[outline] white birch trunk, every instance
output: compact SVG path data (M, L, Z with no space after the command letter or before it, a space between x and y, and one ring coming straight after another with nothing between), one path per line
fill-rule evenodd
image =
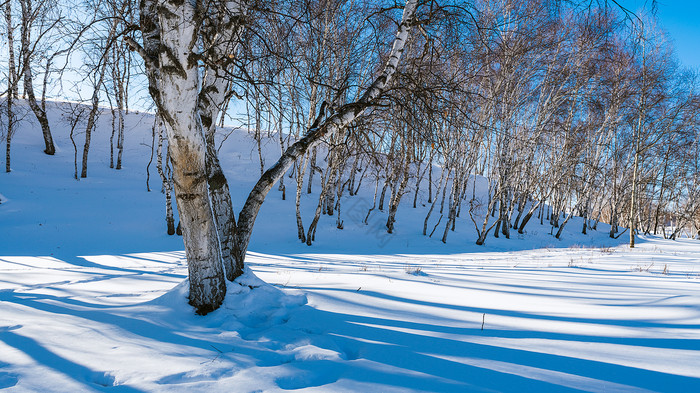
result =
M170 150L170 158L173 164L174 190L179 213L188 265L190 285L189 303L196 308L198 313L205 314L217 308L224 300L226 289L217 230L209 200L205 162L206 147L199 115L199 76L196 64L190 57L192 53L189 49L195 44L197 31L195 10L190 2L163 2L156 8L160 29L160 39L158 87L161 109Z
M367 108L373 106L374 102L387 87L396 70L409 36L418 5L418 0L407 0L401 20L390 54L382 72L364 92L358 101L341 106L338 110L322 122L318 118L304 137L289 147L276 163L264 173L251 191L239 215L236 233L237 253L236 260L243 262L255 220L267 194L273 186L286 172L297 159L305 154L309 149L317 144L324 136L343 129L364 113Z
M7 130L5 158L5 169L7 173L11 172L11 141L14 131L14 121L13 101L17 96L17 82L18 78L16 72L15 64L13 30L12 24L11 3L9 0L5 5L5 18L7 26L8 54L9 52L8 67L8 80L6 112L7 118Z
M241 1L229 1L224 3L223 12L217 13L211 25L207 26L207 37L206 48L214 59L225 59L222 64L207 64L199 97L199 115L205 134L207 179L213 212L216 223L221 250L221 256L227 280L232 281L243 273L243 264L236 264L232 252L235 248L235 220L228 182L220 165L215 144L216 120L229 97L228 92L229 79L226 77L224 69L233 58L238 50L239 37L243 26L241 19L245 14L245 3Z
M35 16L33 13L32 5L30 0L22 0L20 3L22 11L21 40L21 52L23 64L24 90L29 105L36 117L42 129L45 145L44 152L48 155L55 155L55 146L52 137L46 113L41 106L38 105L34 91L31 64L32 46L30 40L31 38L32 20Z
M18 98L18 85L17 83L18 79L15 61L14 44L14 29L12 23L12 2L8 0L5 4L5 15L8 50L8 94L14 98Z

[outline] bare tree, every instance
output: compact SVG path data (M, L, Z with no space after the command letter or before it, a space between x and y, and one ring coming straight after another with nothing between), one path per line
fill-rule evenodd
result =
M45 153L49 155L55 155L55 148L44 104L46 83L42 95L42 105L38 104L34 89L34 80L33 65L44 40L50 37L56 27L62 23L62 17L60 13L58 4L52 0L20 0L21 12L21 23L20 32L21 39L20 54L22 61L24 94L41 127L45 145ZM48 75L50 62L46 71ZM9 12L9 0L8 2L8 14Z

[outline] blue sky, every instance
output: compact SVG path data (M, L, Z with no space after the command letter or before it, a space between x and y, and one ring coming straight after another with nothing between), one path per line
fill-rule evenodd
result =
M689 67L700 68L700 0L657 0L656 13L660 26L667 30L674 44L678 58L683 65ZM651 0L617 0L620 4L635 12L637 12L643 9L651 10Z

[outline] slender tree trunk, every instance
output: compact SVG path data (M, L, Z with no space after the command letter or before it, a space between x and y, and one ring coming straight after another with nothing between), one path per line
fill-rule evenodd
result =
M389 208L389 212L386 225L388 233L392 233L393 231L399 204L404 192L408 182L409 178L409 170L408 163L407 161L403 169L403 174L402 178L400 182L392 194L390 201Z
M315 146L312 150L310 162L309 175L307 185L307 194L310 194L312 191L312 186L314 175L316 169L317 149Z
M636 209L637 198L636 197L637 192L636 191L638 179L639 157L638 151L636 151L634 157L633 172L632 183L631 198L629 216L629 224L630 236L629 247L634 249L635 245L636 217L637 212Z
M117 71L117 77L115 83L117 83L116 93L117 111L117 156L116 169L119 170L122 168L122 161L125 133L124 115L125 107L125 98L123 82L123 76L120 71Z
M260 167L260 175L264 174L265 165L264 158L262 152L262 131L261 127L262 119L262 106L260 102L260 97L256 88L254 96L255 102L254 111L255 109L255 138L257 145L257 149Z
M308 163L309 158L307 154L303 159L302 158L303 163L297 163L296 189L295 202L295 209L297 229L298 238L302 243L306 243L306 237L300 210L301 198L303 185L303 181L306 170Z
M535 205L531 207L522 219L518 228L518 234L524 234L524 229L536 210L539 208L540 223L542 226L542 217L543 219L542 207L543 199L540 199Z
M354 158L353 156L353 163L350 172L348 181L348 192L350 196L354 196L356 173L362 169L358 167L359 156L355 156Z
M82 158L81 178L87 178L88 157L91 141L92 131L94 130L99 114L99 92L105 73L105 65L100 68L98 79L94 89L91 101L92 103L92 107L89 113L85 133L85 139Z
M110 105L111 115L112 115L111 119L112 131L110 135L110 141L109 139L110 147L110 168L114 168L114 137L116 133L116 115L115 110L111 102L111 99L109 99Z
M150 167L153 161L153 159L155 152L155 148L156 128L155 130L156 125L156 121L155 120L152 129L151 155L150 156L149 161L146 167L146 180L147 192L151 192L150 187Z
M370 164L366 164L360 175L359 180L354 188L354 194L352 195L358 195L363 181L365 177L367 171L369 170Z
M162 191L165 195L166 201L166 230L168 235L175 235L175 230L174 217L171 198L172 193L172 189L169 172L167 175L163 167L163 127L162 120L157 113L154 123L154 133L157 133L158 144L156 152L157 156L156 167L158 173L161 179L162 185L161 193ZM166 167L169 161L169 157L166 154Z
M430 160L429 158L428 169L428 203L432 203L433 195L432 175L433 171L433 167L434 149L435 148L431 147Z
M378 209L381 211L385 210L384 209L384 202L386 194L386 191L389 186L390 181L388 177L385 180L380 196L379 201ZM390 174L393 175L393 174L394 173ZM391 175L386 175L389 176Z
M6 152L5 156L6 160L5 164L6 168L5 167L6 173L11 172L11 142L14 131L13 127L14 125L14 115L12 105L13 97L11 97L11 94L8 94L7 99L7 115L8 119L6 142Z
M14 47L11 6L12 2L8 0L5 5L5 19L7 27L8 52L9 56L8 61L8 77L7 84L6 107L7 124L5 164L5 169L7 173L11 172L11 142L14 131L15 116L14 115L13 102L17 95L18 78L16 73L15 62Z
M611 213L611 221L610 228L609 237L614 239L616 234L618 230L617 227L617 215L614 209Z
M82 112L78 111L73 112L75 117L71 118L71 127L69 137L73 146L74 150L74 178L79 181L78 172L78 150L77 145L74 138L74 132L78 124L79 124Z
M14 31L12 19L12 1L7 1L5 4L5 15L8 50L8 95L12 96L12 98L17 99L18 97L18 78L15 60L14 45Z
M645 116L646 98L646 48L644 36L644 28L643 23L640 38L642 46L642 65L641 88L639 103L639 112L637 121L637 125L633 133L633 141L634 155L633 172L629 218L629 225L630 237L629 248L635 248L635 238L637 209L637 193L640 152L640 145L641 133Z
M452 187L450 196L450 200L448 208L448 219L444 229L443 236L441 240L444 243L446 243L447 236L451 225L455 221L457 206L459 199L460 187L458 179L461 178L461 174L459 173L457 168L455 168L455 173Z
M664 159L664 166L662 175L660 191L659 198L655 212L654 223L654 228L653 232L656 236L659 223L660 215L663 202L663 198L666 185L667 169L668 169L669 161L670 149L667 149Z
M103 83L107 67L106 62L110 48L105 48L100 61L98 75L95 83L91 100L92 107L89 113L85 133L85 142L83 152L82 163L81 178L86 178L87 176L88 156L91 140L92 131L94 130L99 114L99 96L100 88ZM108 42L112 40L116 33L119 21L117 18L113 20L107 39Z
M363 221L364 225L368 225L368 221L371 214L376 208L377 204L377 199L379 184L379 179L378 176L375 182L375 185L373 197L373 204L371 208L368 211Z
M215 69L208 69L204 76L200 97L198 111L205 134L206 151L205 156L205 163L207 178L207 183L221 249L221 257L227 280L232 281L243 273L244 265L236 261L234 257L235 241L235 217L228 182L224 174L219 161L215 142L216 128L215 121L225 100L227 83L226 79L219 76L219 71Z
M409 38L409 35L418 4L418 0L408 0L405 5L401 22L389 56L382 72L364 92L360 98L355 102L341 106L331 115L321 122L321 117L317 117L305 136L290 146L275 164L267 170L252 189L242 209L237 222L236 241L238 245L236 259L244 260L255 220L267 194L275 183L291 166L296 160L319 142L323 136L342 130L364 113L365 110L375 104L375 100L388 86L396 70L405 46Z
M571 218L573 217L575 209L572 209L570 213L567 215L566 216L564 220L560 225L555 237L558 239L560 239L562 233L564 229L564 228Z
M420 186L421 181L423 177L421 173L421 163L420 160L417 164L416 175L416 184L414 192L413 205L414 210L417 206L417 197L419 192Z
M331 185L333 184L336 173L336 160L334 157L334 151L329 152L328 165L321 179L321 190L316 210L315 210L313 219L309 226L306 237L306 244L311 246L313 241L315 241L315 235L319 219L324 209L324 202L327 198L327 194L331 192Z
M243 264L237 264L233 256L235 237L234 233L235 229L235 220L228 183L221 167L216 153L214 137L214 130L206 133L206 160L207 182L215 219L216 221L219 239L221 247L221 256L227 280L232 281L243 273ZM211 129L216 127L213 123Z
M55 155L55 146L52 137L46 113L37 102L33 86L33 78L31 64L31 58L32 52L30 39L31 29L32 8L31 1L27 0L20 0L22 11L21 44L21 50L24 74L24 92L30 107L35 115L42 129L45 144L45 148L44 152L48 155Z
M424 220L423 231L423 232L424 237L427 233L427 231L428 221L437 203L437 198L433 198L431 205L427 214ZM442 170L441 176L439 180L437 189L439 193L439 191L443 186L443 182L445 179L446 172ZM445 183L445 187L447 186Z

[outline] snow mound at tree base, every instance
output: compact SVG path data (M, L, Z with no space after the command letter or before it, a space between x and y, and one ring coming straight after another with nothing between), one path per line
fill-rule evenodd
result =
M213 328L228 332L237 332L241 334L247 334L287 322L293 310L307 303L306 296L300 293L296 294L284 291L259 279L250 269L246 268L242 275L232 282L227 282L227 295L221 307L209 314L204 318L195 316L193 307L188 305L189 291L189 280L186 279L169 291L148 303L170 310L162 310L166 314L176 314L176 320L186 319L199 325L205 324L206 328Z

